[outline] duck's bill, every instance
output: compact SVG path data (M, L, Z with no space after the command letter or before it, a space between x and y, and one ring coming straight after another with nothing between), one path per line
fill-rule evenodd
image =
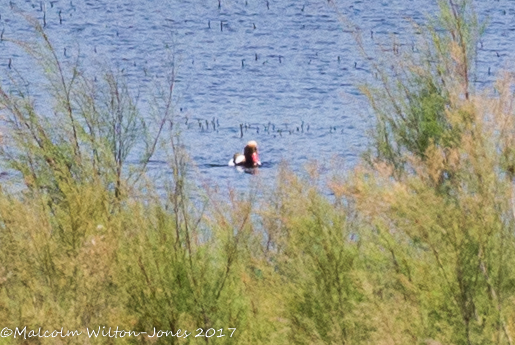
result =
M261 164L260 159L259 161L259 157L257 152L254 152L252 155L252 161L254 166L260 166Z

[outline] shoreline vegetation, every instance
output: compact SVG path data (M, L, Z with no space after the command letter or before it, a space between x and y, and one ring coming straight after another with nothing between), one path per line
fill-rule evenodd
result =
M334 196L331 200L321 190L315 168L303 179L282 165L276 184L265 199L231 193L226 201L206 189L201 203L192 203L187 158L173 124L173 90L175 70L171 67L167 86L160 89L152 104L153 115L142 115L122 76L112 71L93 81L76 66L63 66L41 24L28 18L35 28L35 40L16 43L32 56L47 78L46 90L52 97L53 116L42 116L21 79L12 79L15 89L0 88L0 108L4 130L0 151L3 167L17 172L24 190L15 192L4 186L0 189L0 328L42 330L126 329L134 332L236 329L232 337L189 337L61 338L60 343L174 344L178 343L295 344L513 344L515 333L515 168L515 110L512 73L504 73L490 90L476 90L473 84L475 52L482 29L468 0L440 1L440 14L422 27L414 27L419 33L416 54L395 44L382 52L385 61L371 60L379 83L361 86L377 117L370 148L357 168L326 181ZM160 147L168 148L170 173L162 182L163 194L146 171L146 164ZM55 338L17 339L4 337L0 344L55 344ZM139 152L139 165L127 165L127 158Z

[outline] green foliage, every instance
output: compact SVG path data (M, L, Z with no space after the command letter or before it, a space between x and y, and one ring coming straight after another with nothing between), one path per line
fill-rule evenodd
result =
M393 54L388 54L388 58L373 65L376 75L380 77L381 87L362 86L362 90L368 98L376 116L376 127L371 135L373 140L372 150L366 156L368 161L382 161L393 163L398 173L406 169L405 153L410 153L424 159L425 152L432 143L440 147L454 147L454 138L459 135L460 128L448 118L447 113L455 102L455 97L468 99L474 91L472 82L475 69L474 63L476 54L476 47L484 28L479 24L469 0L451 1L439 1L440 14L428 24L421 27L416 26L414 30L422 36L418 44L413 46L416 52L401 52L394 43Z
M428 77L416 76L410 84L410 90L406 91L406 101L400 105L396 105L398 113L394 116L389 112L378 111L378 123L374 137L378 157L390 161L396 161L402 156L403 150L413 153L420 157L425 157L425 152L431 143L448 147L452 145L452 128L446 118L445 111L448 100L443 90ZM406 84L398 87L406 88Z
M270 205L270 211L266 213L267 221L276 224L277 228L268 230L268 237L273 239L274 247L281 250L271 250L268 254L277 264L277 269L283 276L287 298L286 303L285 318L290 321L289 342L298 344L311 343L347 343L366 339L366 327L356 314L356 305L360 303L362 296L358 288L356 275L359 258L358 244L354 239L355 234L348 223L345 209L332 205L313 187L305 188L317 184L313 181L303 181L291 176L290 172L286 170L279 176L280 188L275 197L275 202Z

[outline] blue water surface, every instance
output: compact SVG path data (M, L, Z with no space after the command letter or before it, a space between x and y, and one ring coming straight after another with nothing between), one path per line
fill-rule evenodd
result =
M103 69L98 66L113 66L126 74L131 91L140 95L140 107L145 111L151 108L153 85L165 85L173 66L176 72L174 95L174 123L180 127L181 139L191 156L196 178L202 183L235 186L245 189L253 178L274 179L281 161L287 161L294 171L300 172L310 159L343 171L355 165L367 144L366 133L373 123L373 116L365 98L357 89L360 84L374 81L369 62L358 50L355 41L356 27L361 32L365 48L375 52L394 40L407 48L414 43L413 23L423 23L437 8L436 1L416 0L367 1L353 0L222 0L196 1L59 0L49 1L19 0L0 0L0 29L4 39L0 43L0 79L6 81L7 73L15 69L25 76L41 109L51 110L51 99L39 88L44 83L34 70L34 61L6 39L29 39L35 35L21 13L37 18L42 23L62 60L72 63L78 58L85 69L94 75ZM477 2L475 6L481 20L487 20L489 24L480 44L477 65L476 81L479 86L491 84L500 68L508 68L513 51L515 3L507 0ZM245 174L226 166L229 159L250 140L257 140L264 166L257 175ZM167 172L168 166L161 152L149 166L150 170Z

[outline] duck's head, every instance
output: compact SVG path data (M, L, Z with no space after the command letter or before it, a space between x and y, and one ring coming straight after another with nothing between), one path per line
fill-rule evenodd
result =
M249 165L254 166L258 166L262 164L259 160L258 149L257 142L255 141L249 141L245 147L244 150L245 162Z

